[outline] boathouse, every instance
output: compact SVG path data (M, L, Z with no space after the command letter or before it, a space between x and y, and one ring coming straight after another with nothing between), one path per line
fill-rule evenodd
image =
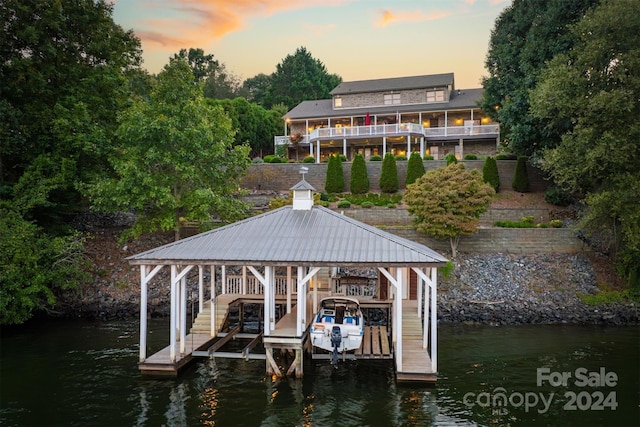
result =
M437 325L436 308L437 268L445 265L447 259L428 247L365 224L314 203L314 188L304 180L304 172L302 181L293 186L293 204L128 257L129 262L140 267L141 295L139 368L143 374L177 375L180 368L197 356L265 358L267 374L278 376L287 375L302 376L305 351L310 352L309 331L319 299L328 295L345 294L351 286L346 282L332 279L331 272L349 268L370 269L378 272L377 293L359 294L370 302L389 305L389 329L375 327L375 334L382 334L382 340L367 336L362 342L369 349L356 351L356 357L370 358L372 346L387 347L386 354L395 361L397 380L434 382L437 375ZM222 320L233 301L252 300L262 303L262 330L238 356L217 351L238 331L222 331ZM147 356L147 310L148 286L153 281L155 286L166 277L171 298L169 344L152 356ZM187 325L187 275L198 272L198 313L194 324L206 319L204 329ZM295 353L295 359L283 372L274 357L274 349ZM231 277L223 272L230 267L241 268L242 277ZM266 353L258 355L250 353L261 339ZM286 308L284 315L276 316L276 301ZM216 286L216 266L222 270L221 286ZM286 269L287 277L276 277L276 269ZM209 271L209 286L205 286L205 271ZM158 275L164 269L168 269L170 274ZM205 288L210 288L209 294L205 301ZM383 281L388 288L380 290Z

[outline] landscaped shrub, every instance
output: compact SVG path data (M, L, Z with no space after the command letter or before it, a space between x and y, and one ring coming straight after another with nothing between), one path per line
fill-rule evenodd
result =
M527 158L526 156L519 156L516 163L513 181L512 182L512 188L516 191L523 193L529 191L530 186L527 172L527 168L526 164Z
M490 184L497 193L499 189L500 183L499 174L496 159L490 156L486 158L486 159L483 165L482 174L483 172L483 182Z
M382 157L378 155L372 155L374 156L370 156L369 161L382 161Z
M363 208L371 208L375 205L371 202L370 202L366 201L368 202L363 202L360 206Z
M563 226L563 222L562 220L554 219L549 222L549 225L553 228L560 228Z
M407 161L407 157L404 155L396 155L395 158L396 161Z
M337 207L340 208L350 208L351 206L351 202L348 200L343 200L339 202L338 201Z
M573 201L573 196L568 192L560 188L556 187L551 187L546 190L544 194L544 198L546 202L558 206L569 206Z
M340 158L341 162L346 162L347 160L346 156L343 154L339 154L338 157Z
M424 165L421 157L419 153L413 152L410 156L407 166L407 170L406 179L405 185L409 185L413 183L425 173Z
M310 155L308 155L303 159L302 163L315 163L315 157Z
M398 176L397 165L394 157L392 153L387 153L383 160L379 185L382 192L387 193L395 193L399 188L399 181Z
M363 154L356 154L352 164L350 180L350 187L351 193L356 194L364 194L368 192L370 187L370 184L366 167L366 163Z
M391 203L387 204L388 209L389 208L393 208L392 209L396 208L396 204L392 203Z
M326 193L320 193L319 199L322 201L327 201L328 203L329 199L329 195Z
M503 154L500 154L496 155L496 160L516 160L517 158L517 156L513 154L501 153Z
M264 163L263 159L259 157L256 157L252 159L252 163L255 164L259 164Z
M434 160L434 156L432 155L426 155L422 158L425 160Z
M350 201L352 204L361 205L361 206L366 203L370 203L375 206L385 206L390 203L394 203L399 204L402 200L402 194L398 193L392 194L388 194L368 193L366 194L351 194L348 196Z
M271 161L274 157L278 157L275 155L271 154L264 156L263 162L264 161L266 163L271 163Z
M339 156L331 155L329 157L326 176L325 187L325 191L329 193L338 193L344 191L345 185L344 175L342 167L342 162Z
M445 156L446 164L448 166L451 164L455 164L457 163L457 159L453 153L450 153Z
M286 163L286 160L277 155L267 155L265 156L264 157L264 162L267 163Z
M474 154L467 154L464 156L464 160L478 160L478 156Z

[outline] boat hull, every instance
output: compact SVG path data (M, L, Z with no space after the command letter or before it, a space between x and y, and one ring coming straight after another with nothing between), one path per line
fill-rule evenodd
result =
M361 347L364 327L364 321L358 300L352 298L340 297L331 297L323 299L320 303L320 308L314 319L313 323L310 330L310 337L314 347L328 351L334 351L343 352L352 351Z

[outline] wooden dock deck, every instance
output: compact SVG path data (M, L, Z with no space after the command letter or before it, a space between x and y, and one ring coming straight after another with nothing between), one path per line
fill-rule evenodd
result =
M185 341L185 353L181 354L176 354L176 362L170 362L170 346L166 347L146 358L145 362L141 362L137 365L142 374L153 376L177 376L179 370L188 364L193 358L192 351L206 350L212 344L215 339L208 334L196 334L187 334Z
M427 349L423 348L423 335L422 320L418 318L417 309L417 301L413 300L404 300L402 310L402 371L396 370L396 377L398 381L435 383L437 379L437 373L433 372L431 360Z
M387 327L383 325L381 326L365 326L363 333L363 339L361 347L355 351L355 359L390 359L393 357L390 346Z

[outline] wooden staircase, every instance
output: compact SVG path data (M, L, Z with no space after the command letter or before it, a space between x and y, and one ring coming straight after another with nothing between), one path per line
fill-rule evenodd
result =
M209 300L203 303L203 311L197 315L191 327L190 333L195 334L207 334L211 335L211 305ZM227 299L218 297L216 300L216 322L217 332L220 331L229 310L229 301Z

